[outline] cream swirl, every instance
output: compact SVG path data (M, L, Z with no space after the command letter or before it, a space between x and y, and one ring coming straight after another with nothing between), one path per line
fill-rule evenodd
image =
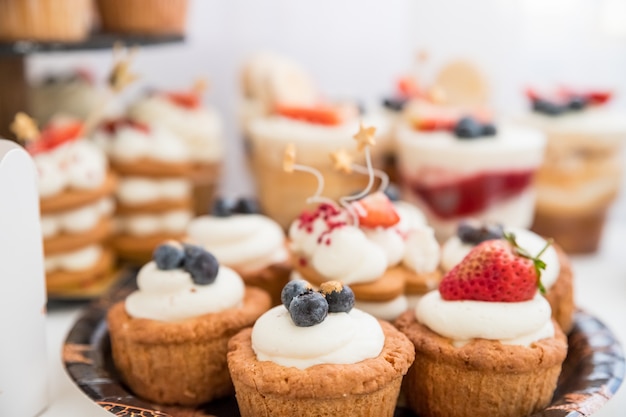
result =
M114 160L127 163L136 161L142 159L150 159L158 161L174 163L187 162L190 160L190 154L182 140L178 137L166 130L158 127L150 126L149 131L145 131L129 125L123 125L116 128L113 133L108 132L103 129L99 129L94 135L93 140L99 146Z
M154 202L164 200L176 201L185 199L190 197L192 193L192 186L190 180L179 178L171 178L151 179L144 177L127 177L120 179L116 195L120 202L127 205L136 205Z
M120 216L117 220L117 227L119 232L123 232L137 236L145 236L164 232L177 234L184 233L193 216L191 212L187 210L173 210L167 212L151 214L140 214L124 216Z
M137 284L139 289L131 294L126 298L125 307L127 312L131 317L148 319L169 322L181 321L210 313L216 313L231 308L240 307L244 296L245 288L242 280L237 273L225 266L220 266L217 277L213 283L208 285L198 285L194 283L190 274L182 269L160 270L153 260L142 267L137 276Z
M214 255L220 263L242 271L255 271L276 263L285 262L288 258L288 253L285 244L285 236L283 230L277 223L265 216L254 214L245 214L226 217L203 216L193 219L187 229L187 234L190 241L203 247Z
M320 364L353 364L369 358L377 357L383 349L385 338L381 326L374 317L357 309L353 309L348 313L331 313L319 324L308 327L299 327L294 324L287 309L282 305L273 308L261 316L254 325L252 332L252 347L256 354L259 361L271 361L282 366L303 369Z
M456 346L461 346L473 339L479 338L499 341L504 344L530 346L533 342L554 336L554 329L551 319L551 307L545 298L537 293L532 300L520 302L509 302L459 301L447 301L443 299L438 291L431 291L420 300L415 311L417 320L442 336L452 339Z
M45 264L45 271L48 273L59 271L79 271L88 269L94 266L99 261L102 256L103 250L101 245L91 245L74 251L53 255L47 255L44 260Z
M447 272L462 261L465 256L476 246L474 245L462 242L458 236L453 236L446 241L442 247L441 266ZM545 246L547 242L540 236L526 229L510 227L505 227L506 232L514 234L518 245L532 255L538 254ZM542 283L546 289L551 288L557 280L560 273L560 265L558 255L553 246L549 246L540 258L546 263L546 269L542 271L541 278Z
M169 130L184 140L189 150L192 159L201 162L211 162L219 160L223 155L222 132L222 126L220 118L214 110L204 107L190 108L181 106L176 104L163 95L156 94L141 99L129 108L129 115L132 119L142 122L161 126Z
M41 197L49 197L69 189L77 189L81 190L98 188L105 182L108 166L105 154L91 143L80 139L75 141L65 143L49 151L36 154L33 157L39 176L39 193Z

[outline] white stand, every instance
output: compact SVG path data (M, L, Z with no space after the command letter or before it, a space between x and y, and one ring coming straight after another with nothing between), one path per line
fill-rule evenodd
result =
M45 311L46 299L42 242L36 169L28 153L15 143L0 139L0 417L32 417L43 411L48 403L48 396L46 372L45 321Z

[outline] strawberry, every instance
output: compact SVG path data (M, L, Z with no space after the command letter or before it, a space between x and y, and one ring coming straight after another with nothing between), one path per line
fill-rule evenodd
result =
M393 204L383 192L377 192L360 200L353 202L352 205L358 217L360 226L373 228L376 227L389 227L398 223L400 218Z
M457 120L452 118L441 116L443 117L421 117L413 122L413 126L416 130L421 131L440 131L445 130L449 131L454 130L455 125L456 127Z
M545 293L545 289L541 283L541 271L545 269L545 263L539 258L551 243L550 241L538 255L533 257L517 245L514 234L505 234L505 239L489 240L476 246L460 263L447 273L440 283L439 290L442 298L446 300L470 300L494 302L518 302L531 300L539 287L540 292Z
M181 107L189 109L195 109L199 107L201 103L200 96L195 92L167 92L163 95L173 103Z
M28 151L32 154L36 154L40 152L51 150L69 141L75 140L79 138L83 131L83 125L79 122L68 122L66 123L49 125L42 131L38 140L27 146Z
M119 128L123 127L129 127L147 134L150 132L150 128L147 124L129 119L125 118L121 118L119 119L115 119L104 121L101 126L103 130L110 134L115 134Z
M341 108L334 106L321 104L314 106L283 105L279 104L276 108L276 113L289 118L306 121L311 123L325 125L338 125L342 123L343 119L343 113Z
M602 91L596 90L598 91L590 91L583 95L591 105L600 105L604 104L609 101L612 97L612 91Z
M409 76L404 76L399 78L397 82L397 90L401 97L409 98L422 96L421 90L418 85L414 78Z

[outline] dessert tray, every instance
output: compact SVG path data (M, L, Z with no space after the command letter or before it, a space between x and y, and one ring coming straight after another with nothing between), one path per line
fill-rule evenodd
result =
M109 337L105 317L109 307L126 296L136 288L135 271L128 270L116 285L86 308L70 331L63 347L63 361L70 377L81 390L97 404L114 415L119 416L164 417L235 417L239 414L234 396L211 402L196 408L154 405L138 398L121 382L112 362ZM623 380L625 363L622 349L616 338L604 324L593 316L579 310L576 314L574 328L569 336L569 350L552 403L546 408L531 417L581 417L590 415L602 407L616 392ZM396 410L395 417L417 417L409 410L399 405Z

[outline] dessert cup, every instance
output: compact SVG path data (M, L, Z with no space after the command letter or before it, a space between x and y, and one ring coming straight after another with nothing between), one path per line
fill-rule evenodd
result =
M198 246L181 244L170 241L156 247L151 261L142 267L137 276L138 289L124 300L113 305L107 315L113 361L122 379L134 393L145 399L159 404L195 406L232 393L233 389L226 362L228 340L235 334L254 323L270 306L269 296L259 289L246 287L236 272L219 264L213 255Z
M357 154L353 136L358 129L359 123L356 119L332 126L316 124L275 115L253 121L251 125L251 158L253 171L257 186L262 211L285 228L307 207L305 200L314 194L317 186L315 178L309 174L301 172L287 173L283 171L282 158L287 144L294 143L299 164L317 169L324 178L324 195L332 199L338 199L364 189L368 181L368 176L357 173L346 174L335 171L329 154L342 149L348 150L354 157L356 163L364 163L363 156ZM386 128L382 120L370 120L366 118L364 124L377 126L376 139L384 139ZM380 160L384 146L373 150L374 161Z
M442 241L453 235L459 222L469 218L483 221L503 223L512 226L529 227L533 218L535 199L534 176L543 158L545 139L539 131L515 127L501 127L495 136L486 136L462 140L449 131L417 131L406 121L398 127L398 152L403 198L417 205L425 214L430 225L435 229L437 238Z
M388 323L380 321L380 326L384 334L384 345L379 355L353 363L343 364L318 364L304 369L282 366L270 360L259 360L254 349L251 335L253 330L247 329L234 336L229 343L228 364L235 389L237 400L242 417L281 416L317 416L321 415L334 416L342 415L359 416L393 416L403 376L413 360L413 348L406 338ZM285 309L281 305L275 309Z
M183 35L185 31L188 4L188 0L98 0L97 4L104 31L143 35Z
M537 190L536 213L532 228L539 234L552 237L567 253L591 253L597 250L602 234L607 212L618 193L621 183L623 142L626 138L626 122L622 113L605 109L586 109L581 111L557 116L551 116L534 113L524 119L524 123L542 130L547 138L547 145L545 162L539 169L536 179Z
M292 263L287 249L285 233L277 223L265 216L257 214L233 214L221 217L208 215L197 217L191 221L187 229L187 240L203 247L214 254L221 263L235 270L242 278L246 284L263 289L271 296L273 306L281 304L281 291L289 279L292 269Z
M5 0L0 3L0 40L7 41L23 41L27 40L40 41L52 41L75 42L81 41L86 38L89 32L92 18L91 2L87 0L31 0L27 1L17 0Z
M555 325L555 337L540 340L528 346L506 345L494 340L475 339L461 347L455 347L450 339L439 335L416 320L414 311L407 311L396 321L396 325L415 344L416 358L405 379L403 388L408 405L422 417L468 417L472 416L521 417L530 415L546 407L551 401L567 350L567 340L562 331Z

